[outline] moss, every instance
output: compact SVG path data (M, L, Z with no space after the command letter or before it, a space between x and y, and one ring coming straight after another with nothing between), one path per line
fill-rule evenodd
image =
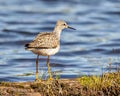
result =
M77 79L80 84L81 86L82 84L84 91L86 88L86 90L89 94L89 91L91 95L92 94L95 92L95 94L101 93L99 94L101 94L113 96L118 96L116 95L120 94L120 86L119 88L120 84L120 72L116 72L114 73L109 73L103 74L103 75L102 77L96 76L91 76L87 77L89 76L84 76L80 78Z
M101 78L96 76L90 76L92 77L84 76L80 78L78 78L78 80L83 87L85 87L85 86L90 88L94 88L95 87L101 82Z

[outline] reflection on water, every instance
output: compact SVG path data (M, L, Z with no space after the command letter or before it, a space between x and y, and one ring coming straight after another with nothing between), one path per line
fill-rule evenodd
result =
M72 26L78 30L75 31L67 29L62 33L61 40L61 47L60 52L53 56L51 56L51 60L52 72L57 72L63 78L73 78L82 75L100 75L104 72L109 71L109 64L112 64L112 71L115 71L118 66L119 68L120 62L120 31L120 5L119 7L120 1L118 0L89 0L91 1L85 0L29 0L0 0L0 58L0 81L30 81L34 80L35 66L35 62L36 56L30 52L24 49L24 45L30 41L41 31L52 31L55 24L58 19L62 19L69 23ZM39 69L40 75L47 71L46 62L46 57L41 56L39 61Z

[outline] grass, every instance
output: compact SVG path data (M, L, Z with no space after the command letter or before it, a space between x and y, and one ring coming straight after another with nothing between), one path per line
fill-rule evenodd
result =
M88 91L85 91L85 95L86 94L89 96L89 95L92 96L90 95L95 96L119 96L120 94L120 72L116 72L114 73L107 73L102 76L103 77L97 76L93 76L87 77L89 76L84 76L80 78L78 78L78 80L81 86L82 84L83 88L84 90L84 88Z
M83 76L78 78L72 79L60 79L49 81L45 80L40 82L0 82L0 96L120 96L120 72L114 72L112 73L106 73L102 75L104 76Z

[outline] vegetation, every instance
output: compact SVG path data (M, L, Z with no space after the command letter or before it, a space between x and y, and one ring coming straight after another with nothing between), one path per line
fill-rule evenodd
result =
M120 72L116 72L114 73L107 73L102 76L102 77L97 76L93 76L87 77L89 76L84 76L80 78L78 78L78 80L82 86L83 91L82 94L83 96L87 94L89 96L119 96L120 94Z
M0 82L0 96L120 96L120 72L115 72L111 73L107 73L100 77L101 76L83 76L79 78L73 79L61 79L49 81L33 82Z

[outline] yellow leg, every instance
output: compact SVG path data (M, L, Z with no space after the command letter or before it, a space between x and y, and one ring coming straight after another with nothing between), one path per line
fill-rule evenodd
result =
M38 81L38 63L39 55L37 55L36 64L36 77L35 81Z
M49 76L49 80L52 80L53 79L52 76L50 67L50 63L49 62L50 56L48 56L47 62L48 72Z

